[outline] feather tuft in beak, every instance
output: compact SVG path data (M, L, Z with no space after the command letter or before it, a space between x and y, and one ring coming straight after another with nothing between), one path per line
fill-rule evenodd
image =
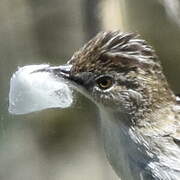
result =
M11 78L10 82L9 103L9 112L12 114L25 114L50 108L66 108L72 105L73 99L72 91L68 84L66 80L69 76L70 69L71 67L67 65L62 66L52 67L48 65L31 65L25 66L20 68L15 72Z

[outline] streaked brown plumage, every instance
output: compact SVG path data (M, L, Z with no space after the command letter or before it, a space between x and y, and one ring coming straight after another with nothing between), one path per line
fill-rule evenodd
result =
M77 89L91 99L99 108L101 116L101 122L102 136L104 141L105 149L108 158L114 169L118 175L123 180L176 180L180 179L180 107L174 94L171 90L163 73L161 65L152 47L148 45L146 41L142 40L139 36L131 33L124 33L117 31L109 31L100 33L74 54L65 67L61 66L56 70L56 74L58 73L66 78L77 87Z

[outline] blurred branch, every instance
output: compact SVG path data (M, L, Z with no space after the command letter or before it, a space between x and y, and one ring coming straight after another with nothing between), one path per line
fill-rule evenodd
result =
M99 16L100 12L99 11L99 6L100 0L85 0L82 6L83 10L84 18L84 30L86 33L86 39L89 39L93 37L96 33L100 31L101 28L99 27L101 26Z

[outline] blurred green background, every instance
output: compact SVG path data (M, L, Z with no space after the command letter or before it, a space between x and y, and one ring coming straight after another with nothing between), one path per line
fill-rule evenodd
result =
M76 0L54 0L50 1L46 0L12 0L1 0L0 5L0 95L1 102L0 105L0 180L72 180L101 180L118 179L112 170L106 159L99 133L98 118L98 113L96 107L84 97L80 95L77 96L74 105L70 108L61 110L57 109L52 109L21 116L13 116L8 113L8 103L9 83L12 73L16 71L18 66L47 63L55 65L63 64L70 58L74 51L78 50L83 44L101 30L120 29L123 31L127 31L140 33L156 50L158 55L162 62L165 73L171 86L176 93L180 92L180 86L178 80L180 73L180 53L179 49L180 45L180 9L179 0L168 1L162 0Z

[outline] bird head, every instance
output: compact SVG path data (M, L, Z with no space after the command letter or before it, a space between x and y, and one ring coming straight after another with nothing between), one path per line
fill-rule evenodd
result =
M153 106L163 102L172 99L172 96L165 78L162 72L162 69L157 57L152 47L148 45L146 41L140 38L139 35L132 33L123 33L119 31L110 31L108 32L102 32L98 34L78 51L74 53L71 59L67 63L66 65L54 68L53 73L62 75L62 76L67 79L94 102L98 105L113 111L116 110L129 112L137 111L142 108L149 109L148 106Z
M49 67L46 70L50 71L57 76L62 76L70 82L75 88L93 101L99 107L102 117L101 127L107 156L119 176L125 179L141 179L143 173L147 171L147 175L152 179L151 172L149 173L148 171L150 159L155 159L152 150L152 146L157 145L150 138L151 133L156 139L156 132L160 132L156 126L157 125L151 115L151 112L162 112L160 111L155 111L159 108L162 109L173 101L175 101L175 97L169 87L166 79L163 73L161 65L152 47L148 45L146 41L142 39L138 35L131 33L123 33L119 31L110 31L108 32L101 32L86 44L78 51L73 56L65 65L57 67ZM153 126L146 126L151 121L155 125L153 130ZM145 132L148 132L148 141L145 140ZM133 174L138 168L139 174ZM151 132L155 129L155 135ZM158 123L160 118L157 118ZM164 118L162 118L165 123Z

